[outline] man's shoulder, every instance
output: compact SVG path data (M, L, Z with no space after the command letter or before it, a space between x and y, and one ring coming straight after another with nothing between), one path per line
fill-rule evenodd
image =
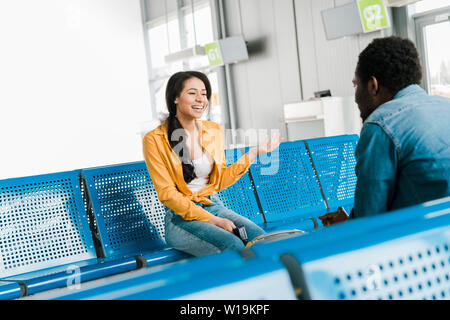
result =
M439 109L443 106L447 106L450 107L450 99L448 98L436 95L429 95L422 89L417 86L410 86L405 89L400 91L393 99L379 106L366 120L370 122L386 122L393 118L399 118L420 116L425 108L429 111L433 108Z
M367 118L367 122L377 123L382 122L388 119L393 117L400 116L410 104L408 100L402 99L393 99L381 105Z

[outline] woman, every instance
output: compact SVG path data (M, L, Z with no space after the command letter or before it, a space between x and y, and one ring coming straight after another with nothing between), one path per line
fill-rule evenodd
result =
M244 249L244 243L232 232L236 225L244 225L250 241L265 231L249 220L226 208L215 193L227 188L237 181L246 172L256 156L274 150L281 142L279 137L252 149L231 166L227 167L225 163L224 138L222 128L214 122L199 120L207 106L211 95L211 87L207 76L199 71L177 72L169 79L166 90L166 100L169 116L165 122L145 136L143 142L144 155L148 170L160 200L166 206L165 227L165 240L169 246L196 256L220 252L228 249L239 250Z

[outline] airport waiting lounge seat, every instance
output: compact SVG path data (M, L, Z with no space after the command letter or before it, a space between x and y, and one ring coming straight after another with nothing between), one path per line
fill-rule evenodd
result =
M353 207L354 195L357 178L355 172L356 161L355 154L356 146L359 139L359 135L340 135L342 136L327 137L305 140L305 145L311 158L312 163L317 174L319 182L327 207L332 211L336 211L338 206L343 206L349 215Z
M412 300L426 299L433 300L450 298L450 215L447 207L446 213L435 212L425 215L423 219L413 219L368 233L350 237L322 245L296 251L282 259L287 264L293 264L299 266L294 277L298 278L300 283L299 288L300 298L311 299L347 300L360 299L366 300L370 299L383 300L403 299ZM359 219L348 225L356 229L365 222L364 219Z
M136 300L145 299L158 300L181 299L191 300L214 299L296 299L294 291L287 271L281 262L274 261L270 259L244 259L236 252L230 250L225 252L189 259L174 263L162 268L156 267L142 270L139 274L131 275L125 274L106 284L82 288L78 290L64 290L41 297L44 299L61 300Z
M355 166L356 162L354 153L358 139L358 135L344 135L339 136L281 143L279 148L268 154L259 156L252 165L247 173L235 184L226 190L219 193L219 196L229 208L245 216L269 232L285 229L300 229L308 232L323 226L318 217L328 212L336 211L338 206L343 206L349 214L353 206L354 192L356 184ZM227 150L227 164L233 163L250 148L242 149Z
M318 216L325 214L327 209L321 193L316 174L313 169L311 161L303 141L297 141L293 142L284 142L273 152L269 154L259 156L255 162L250 168L250 173L254 181L256 193L261 205L265 219L264 229L268 231L274 231L285 228L294 228L306 231L310 231L321 225Z
M5 298L9 295L23 296L66 285L76 277L77 281L85 281L136 269L146 266L151 267L190 258L190 256L167 246L164 242L164 207L158 199L144 161L92 168L57 174L4 180L0 185L26 184L30 181L40 186L29 192L36 198L42 197L47 200L32 202L21 200L26 206L19 211L25 215L22 221L9 220L2 230L7 234L8 228L16 228L15 223L37 224L41 227L61 223L59 216L52 222L46 221L52 216L42 212L46 217L33 220L35 211L41 209L41 203L50 202L44 205L44 211L49 210L54 215L51 187L46 187L46 180L68 175L71 182L70 197L76 199L77 207L66 206L63 215L77 215L81 222L76 223L79 238L86 239L89 253L61 261L41 264L32 262L33 267L0 273L0 280L7 283L0 286L0 292L5 292ZM338 137L314 139L308 146L308 141L284 142L273 153L258 158L247 173L234 185L218 194L227 207L245 216L268 231L297 228L307 231L317 229L321 224L317 217L330 210L330 204L350 204L353 196L354 155L345 144L356 144L357 136L343 136ZM320 165L319 149L332 144L331 151L325 148L324 154L338 152L339 157L331 156L326 167ZM227 164L235 162L245 151L244 149L226 150ZM29 198L28 194L21 194L20 185L18 191L7 191L25 199ZM36 237L22 241L32 247ZM10 200L2 200L2 210L5 211ZM339 196L343 184L346 189L345 198ZM65 241L59 227L56 238ZM336 181L328 178L334 174L340 178ZM2 188L2 198L9 194ZM40 242L51 242L46 237ZM327 187L330 182L333 186Z
M101 285L88 287L75 291L66 290L43 298L63 300L72 299L189 299L292 299L293 291L302 299L446 299L450 293L449 267L450 263L449 241L450 197L380 215L350 221L293 238L269 243L256 244L250 248L257 255L243 260L237 252L231 251L180 261L167 266L144 269L137 275L122 274L120 278Z
M293 238L271 243L257 243L247 250L251 252L248 256L266 257L282 261L287 266L299 297L305 299L379 299L400 299L403 293L405 299L431 299L443 290L446 298L450 297L444 292L450 290L450 272L450 253L448 249L450 238L449 228L450 198L449 197L374 216L352 220ZM389 260L388 267L406 271L402 274L393 277L394 281L383 279L383 285L377 288L377 292L368 292L368 287L351 288L346 291L335 291L339 286L353 285L350 280L369 281L371 275L378 276L382 270L388 271L385 264L375 263L375 260L385 262ZM433 287L440 287L432 295L411 288L394 290L391 285L397 283L406 285L409 276L415 279L417 288L421 289L417 279L435 278ZM434 247L435 264L421 258L429 254ZM424 266L429 269L428 275L424 273L415 273ZM341 273L348 270L344 277L336 276L331 282L330 277ZM406 257L406 253L414 251L418 254Z
M79 185L80 170L73 171L2 180L0 182L0 280L2 284L0 288L0 297L9 299L31 294L58 287L69 285L74 281L84 281L132 270L137 268L137 263L134 257L113 260L97 258L87 216ZM18 284L21 290L16 290Z
M87 201L92 224L91 226L97 243L97 254L102 257L113 258L128 256L136 256L142 264L149 267L160 264L167 263L191 257L187 254L169 247L164 243L164 222L165 210L163 205L158 198L144 161L85 169L81 171L85 185Z

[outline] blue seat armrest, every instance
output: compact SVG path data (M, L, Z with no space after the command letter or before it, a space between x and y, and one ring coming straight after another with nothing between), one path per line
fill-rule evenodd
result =
M19 281L20 277L15 277L15 281L24 284L26 287L26 295L31 295L53 289L67 287L88 281L97 279L137 269L136 257L127 257L127 258L104 260L99 259L98 263L79 266L75 264L68 266L66 270L57 272L52 274L48 274L37 276L22 280Z
M267 232L271 232L290 229L298 229L306 232L310 232L323 226L320 219L312 218L302 218L297 220L293 219L288 220L284 221L270 222L259 225Z
M152 251L142 252L139 256L135 257L145 265L145 266L150 267L156 266L179 261L185 259L192 258L193 256L178 250L169 247L156 251Z
M0 281L0 300L9 300L19 298L23 295L23 291L19 283L13 282Z
M315 211L306 214L300 209L297 216L295 212L290 213L289 217L282 219L268 222L260 225L266 232L271 232L279 230L292 229L299 229L306 232L312 231L318 229L323 228L323 222L318 218L328 212L324 209L323 210Z

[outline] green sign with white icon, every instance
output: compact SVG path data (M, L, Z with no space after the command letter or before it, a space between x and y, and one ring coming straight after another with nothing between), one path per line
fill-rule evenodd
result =
M220 66L224 65L221 52L220 46L218 41L211 43L205 45L205 50L208 57L210 66Z
M358 7L360 12L360 16L364 33L377 30L388 27L390 26L386 8L384 0L357 0Z

